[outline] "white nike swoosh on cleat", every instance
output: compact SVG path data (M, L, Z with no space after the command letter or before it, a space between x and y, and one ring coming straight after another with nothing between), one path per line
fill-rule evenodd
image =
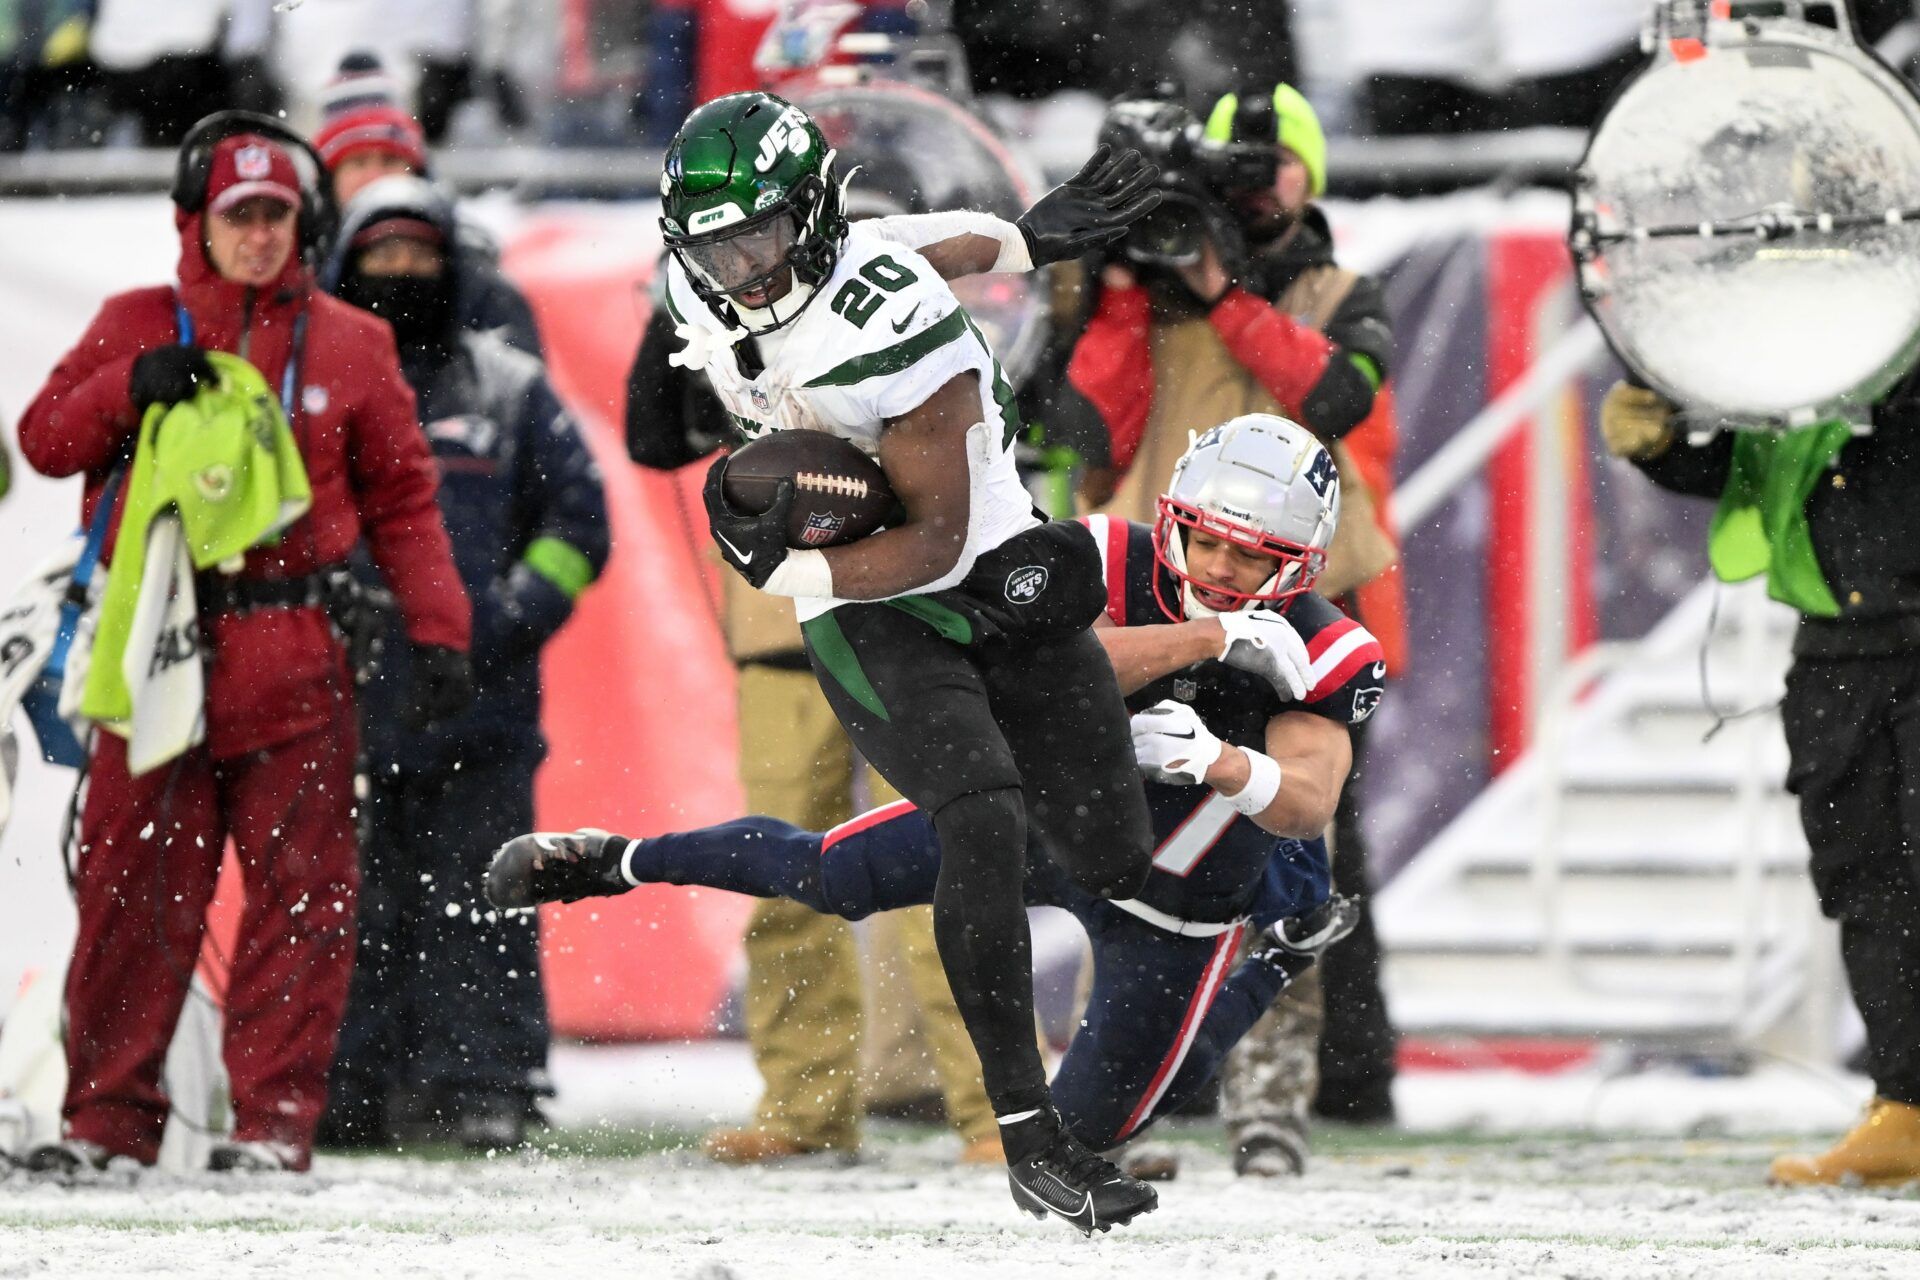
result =
M738 562L743 565L750 564L754 557L754 553L743 553L722 534L716 533L715 536L728 551L732 553Z

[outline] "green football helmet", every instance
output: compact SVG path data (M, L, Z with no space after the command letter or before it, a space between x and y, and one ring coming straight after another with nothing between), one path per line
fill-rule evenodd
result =
M667 247L679 261L697 295L722 322L767 332L793 322L811 301L815 288L833 273L846 232L842 189L833 172L835 154L816 124L801 109L770 93L746 92L721 97L699 107L686 120L667 149L662 176L662 229ZM791 288L772 302L755 299L776 290L787 269L793 272Z

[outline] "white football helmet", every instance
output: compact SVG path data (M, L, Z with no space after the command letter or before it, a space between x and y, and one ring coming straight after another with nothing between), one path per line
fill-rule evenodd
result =
M1195 529L1276 560L1274 574L1255 592L1243 593L1200 582L1207 593L1234 597L1233 611L1267 603L1283 609L1292 598L1310 589L1324 570L1339 512L1340 484L1332 454L1304 426L1272 414L1239 416L1196 437L1175 467L1170 484L1158 501L1153 537L1156 559L1180 585L1180 600L1170 603L1163 592L1164 574L1155 574L1155 600L1174 621L1212 616L1220 612L1194 598L1195 579L1186 570L1186 531Z

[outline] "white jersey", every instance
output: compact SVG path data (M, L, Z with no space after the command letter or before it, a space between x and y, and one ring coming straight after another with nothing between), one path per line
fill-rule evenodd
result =
M711 338L703 371L737 427L752 439L772 430L809 429L835 434L876 457L884 422L914 410L959 373L977 374L981 421L969 431L970 509L966 543L958 563L946 575L901 594L918 594L953 586L966 576L978 556L1039 523L1030 496L1017 475L1013 450L1021 424L1010 387L984 338L938 273L918 253L868 223L851 226L834 271L796 322L757 340L766 366L756 379L743 376L728 340L729 331L695 295L678 261L669 257L665 299L674 320ZM802 622L846 601L820 598L795 601Z

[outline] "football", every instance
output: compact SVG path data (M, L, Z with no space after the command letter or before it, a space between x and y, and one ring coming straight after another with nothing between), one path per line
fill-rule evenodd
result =
M896 500L882 468L850 442L828 433L809 430L779 430L749 443L729 456L722 478L722 494L733 509L746 514L762 513L772 505L780 480L793 479L795 495L787 530L787 543L794 548L824 548L852 541L874 532L894 512Z

